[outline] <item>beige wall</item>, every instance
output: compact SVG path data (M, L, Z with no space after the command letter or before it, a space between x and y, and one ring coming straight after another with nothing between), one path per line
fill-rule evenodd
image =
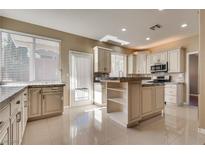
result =
M200 10L199 17L199 24L200 28L199 29L199 62L199 94L200 92L199 99L199 128L201 128L205 129L205 70L203 66L205 66L205 33L205 10Z
M68 63L69 65L68 58L69 50L73 50L85 52L92 52L92 48L97 45L106 47L111 48L115 51L117 52L126 53L130 53L132 50L112 45L103 43L98 41L75 35L47 28L40 26L27 23L7 18L3 17L0 17L0 28L16 31L31 34L58 39L61 40L61 58L62 78L63 82L66 82L67 86L65 88L65 94L64 92L65 100L65 105L69 105L69 85L68 87L69 81L67 76L68 70Z
M186 49L186 51L189 52L194 51L198 51L199 47L198 45L199 39L198 35L194 35L196 36L193 36L180 40L172 42L158 46L148 49L153 52L162 51L166 51L171 49L175 49L181 47L187 48Z

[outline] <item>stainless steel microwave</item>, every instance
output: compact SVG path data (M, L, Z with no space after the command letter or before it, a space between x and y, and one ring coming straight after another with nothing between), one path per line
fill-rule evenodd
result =
M165 72L168 72L168 62L166 63L160 64L156 64L151 66L151 73Z

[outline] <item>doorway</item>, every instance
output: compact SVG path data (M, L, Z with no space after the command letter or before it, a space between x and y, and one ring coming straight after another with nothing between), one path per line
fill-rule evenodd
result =
M93 102L93 59L92 54L74 51L70 51L69 56L69 60L70 84L70 101L71 106L78 106L92 104Z
M199 93L198 86L198 57L199 59L198 54L198 52L192 52L187 54L188 68L187 66L188 70L188 86L187 90L188 94L187 93L188 101L189 105L194 106L198 106L198 97Z

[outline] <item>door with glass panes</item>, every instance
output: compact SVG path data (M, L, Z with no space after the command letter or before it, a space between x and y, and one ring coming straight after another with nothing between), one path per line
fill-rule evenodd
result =
M70 75L70 96L71 106L78 106L82 105L91 104L93 103L93 61L92 54L80 52L72 51L70 51L69 58L69 65L70 71L69 69Z

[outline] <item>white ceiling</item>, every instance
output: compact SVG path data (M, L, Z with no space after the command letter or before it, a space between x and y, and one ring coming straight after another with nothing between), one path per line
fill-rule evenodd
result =
M172 41L178 40L198 33L198 21L197 10L165 10L161 11L157 10L118 10L45 10L0 10L0 15L3 16L23 21L67 32L98 40L108 34L111 35L116 36L120 39L127 41L131 43L128 47L132 48L141 49L148 48L165 43ZM159 24L163 26L160 30L154 31L150 30L149 27L154 25ZM184 28L179 27L184 23L188 23L188 27ZM125 33L120 30L125 27L127 30ZM146 37L152 38L147 42Z

